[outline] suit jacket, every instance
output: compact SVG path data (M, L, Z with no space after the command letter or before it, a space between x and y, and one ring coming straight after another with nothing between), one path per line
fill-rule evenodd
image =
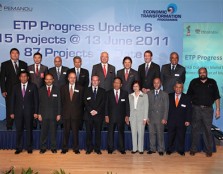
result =
M91 120L94 116L94 118L103 119L104 119L105 103L105 90L102 88L98 87L97 93L96 96L96 100L94 100L94 94L92 88L93 87L88 87L90 88L87 88L84 94L85 112L84 116L84 120ZM93 110L95 110L99 113L97 115L93 116L89 113Z
M75 88L72 101L70 100L69 85L70 84L66 84L66 85L62 87L60 91L61 91L61 98L62 114L62 118L64 119L81 120L83 117L84 106L83 93L83 87L79 85L75 85Z
M21 83L15 85L13 88L11 100L10 114L15 114L15 117L22 117L23 115L26 116L32 116L33 118L33 114L38 114L38 109L39 101L38 90L35 84L29 82L27 86L24 98L23 98L22 94Z
M181 125L183 126L185 122L191 122L192 108L190 99L187 94L182 93L177 107L176 108L175 101L175 93L170 93L169 96L169 106L168 121L168 125L170 124Z
M169 98L167 93L161 90L160 90L158 95L156 99L155 94L155 90L150 90L148 94L149 102L149 120L152 122L161 123L162 118L163 119L167 120L168 118L169 102Z
M139 96L136 109L134 107L134 98L133 93L131 94L129 94L130 111L130 120L131 122L131 117L137 117L141 119L141 120L146 119L147 121L148 117L148 112L149 108L148 99L148 95L146 94L141 93Z
M171 64L166 64L162 66L161 73L161 79L163 87L163 90L167 92L168 93L173 93L174 91L174 89L173 88L176 82L176 81L180 81L184 83L185 81L185 76L186 72L184 67L178 64L177 65L174 71L171 71Z
M132 93L133 92L132 85L134 81L139 79L138 76L138 72L135 70L131 68L129 72L128 78L126 82L125 77L125 69L120 69L122 70L117 71L117 77L120 77L122 80L122 89L128 92L128 94Z
M130 116L130 112L129 103L128 93L125 91L121 89L120 90L120 94L118 102L118 105L116 102L114 91L113 89L106 93L106 99L105 112L105 116L109 116L109 122L114 123L120 123L125 122L125 118L126 116Z
M79 81L76 80L76 84L82 86L83 88L87 88L89 85L89 73L87 69L81 68L80 67ZM67 72L67 77L70 72L74 72L76 75L76 71L75 68L71 68L73 69L69 69Z
M112 65L108 64L107 74L106 77L104 75L102 65L101 63L94 65L92 71L92 76L95 75L99 76L100 82L99 86L107 91L111 90L113 87L113 82L116 75L115 74L115 67Z
M59 89L63 86L68 82L67 79L67 72L69 69L68 67L62 66L61 69L59 81L58 79L56 67L53 67L49 69L49 73L53 75L54 79L54 80L53 84L59 88Z
M150 89L154 89L153 84L153 80L156 78L160 78L160 67L159 65L152 62L151 61L150 67L148 71L147 77L145 74L145 63L140 65L138 68L139 79L141 83L141 87L143 88Z
M33 65L28 66L28 70L30 74L30 80L29 78L30 82L31 82L37 85L37 88L40 89L44 84L44 80L45 76L48 72L48 67L41 64L40 68L38 72L38 75L36 75L35 70L36 66L35 68L35 64L31 64Z
M11 95L12 91L14 85L20 83L19 78L19 76L18 76L21 71L26 71L27 69L27 63L26 63L23 61L19 60L19 64L17 74L16 74L13 63L12 64L11 60L10 60L3 62L1 65L1 73L0 77L1 89L2 93L5 92L7 92L9 96Z
M42 119L49 119L56 120L56 116L59 115L61 115L61 103L60 92L59 88L53 85L51 90L50 97L48 97L47 87L45 85L41 87L39 91L39 113L42 117Z

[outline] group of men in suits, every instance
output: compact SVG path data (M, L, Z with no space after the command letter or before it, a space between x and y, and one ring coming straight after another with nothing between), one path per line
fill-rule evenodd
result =
M169 133L169 141L167 154L170 155L173 151L174 142L177 141L177 150L180 155L184 155L184 139L186 127L190 125L191 119L191 101L188 96L182 93L186 72L184 67L179 64L179 56L176 52L170 53L170 63L162 66L160 72L160 66L152 61L153 53L149 50L144 52L144 63L138 67L138 72L132 68L132 59L128 56L123 59L123 69L117 71L116 76L115 66L108 64L109 56L107 52L102 52L100 56L100 63L93 66L91 78L91 85L89 88L89 71L81 67L82 63L81 57L77 56L73 58L74 66L72 69L62 66L62 60L58 55L54 60L55 67L49 68L41 64L42 56L39 52L33 55L34 64L29 66L24 62L19 59L19 50L15 48L10 50L10 60L2 63L0 79L2 94L6 100L6 111L7 129L11 131L13 124L13 119L16 119L17 139L17 154L21 152L21 137L24 126L28 130L27 149L31 153L32 136L30 131L37 126L37 119L41 122L42 127L41 132L41 148L40 153L45 153L46 149L46 135L50 130L51 134L51 151L56 154L56 145L55 134L57 122L63 119L64 132L62 153L65 154L68 150L69 136L71 128L73 135L73 151L79 155L78 135L78 131L83 124L83 118L85 121L87 136L87 149L86 154L90 154L93 150L97 153L101 155L100 146L101 139L100 134L103 122L108 124L108 152L110 155L113 151L114 131L117 126L119 133L119 151L125 155L124 136L124 125L129 123L129 106L128 95L133 92L132 85L133 82L139 80L143 93L148 94L149 102L149 116L148 121L150 133L150 149L147 154L153 154L156 150L156 144L155 140L157 135L159 155L163 155L164 149L164 144L163 135L164 125L167 124ZM198 104L192 100L192 104L197 105L201 108L210 108L214 101L219 111L220 108L218 89L215 84L216 92L212 102L204 105L199 100ZM189 94L192 99L197 92L190 88ZM93 145L92 134L92 129L95 129L95 145ZM207 79L207 74L205 78L201 76L202 83L205 83ZM193 145L194 151L190 154L194 155L195 151L195 145ZM207 81L210 83L208 87L215 83ZM217 118L221 114L217 112ZM31 123L34 119L34 128L32 123ZM210 142L210 135L208 134L209 142ZM161 84L163 87L163 92L161 89ZM210 157L210 147L208 153ZM31 116L29 120L27 115ZM204 91L209 89L204 88ZM35 96L39 93L38 97Z

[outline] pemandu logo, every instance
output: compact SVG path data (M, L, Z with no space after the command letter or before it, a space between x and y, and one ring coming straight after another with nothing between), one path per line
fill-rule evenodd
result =
M173 14L177 12L177 5L172 3L168 5L167 10L169 14Z

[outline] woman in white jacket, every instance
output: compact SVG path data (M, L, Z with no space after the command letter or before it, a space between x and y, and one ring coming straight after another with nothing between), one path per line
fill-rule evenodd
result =
M134 81L133 84L133 93L129 94L130 112L130 121L132 136L132 141L133 147L132 152L133 154L137 152L138 152L141 154L143 154L144 148L144 139L145 125L147 121L148 117L148 106L149 108L148 101L148 95L141 92L140 89L140 85L139 81Z

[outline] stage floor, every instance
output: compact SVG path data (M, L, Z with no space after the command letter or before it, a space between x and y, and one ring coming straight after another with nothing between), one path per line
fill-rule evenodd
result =
M122 155L116 151L114 155L107 154L107 151L102 151L102 155L98 155L94 153L86 156L85 151L81 151L81 154L75 155L71 150L65 155L60 154L59 150L57 154L52 154L49 150L44 154L39 154L39 150L34 150L33 154L29 154L25 151L18 155L14 155L14 150L0 150L0 172L4 171L13 166L14 166L16 172L20 172L21 174L21 169L31 167L35 172L39 172L39 174L51 174L54 170L63 169L68 173L73 174L83 174L87 173L98 174L118 174L140 174L144 173L151 174L179 174L183 173L192 174L222 174L223 170L223 146L217 146L217 152L213 154L212 158L207 158L204 153L199 153L194 156L190 156L187 152L185 157L180 156L175 153L169 156L165 155L160 157L156 152L156 154L148 155L145 152L143 155L137 154L132 154L128 150L126 155Z

